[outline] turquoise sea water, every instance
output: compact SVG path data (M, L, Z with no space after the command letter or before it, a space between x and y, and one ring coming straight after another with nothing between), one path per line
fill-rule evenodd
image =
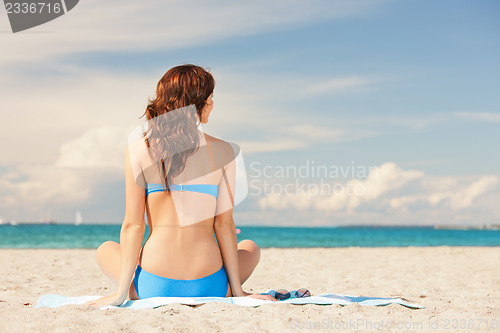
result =
M282 227L238 226L241 232L237 235L238 241L245 239L253 239L261 248L276 247L347 247L351 246L368 247L378 247L393 246L397 247L414 246L500 246L500 230L461 230L435 229L431 227L336 227L332 228ZM0 225L0 248L96 248L105 241L112 240L119 242L121 225L96 225L46 224L22 224L18 225ZM149 234L150 229L146 228L144 242Z

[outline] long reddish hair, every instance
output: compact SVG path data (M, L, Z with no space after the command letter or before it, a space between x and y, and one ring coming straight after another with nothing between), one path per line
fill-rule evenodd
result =
M141 117L146 116L149 125L149 131L143 133L151 157L158 167L160 172L165 191L172 179L183 171L188 157L194 153L199 147L200 141L200 133L197 128L197 122L201 117L203 110L206 106L208 97L213 93L215 82L213 76L206 70L196 65L189 64L174 67L167 71L157 84L155 99L150 99L145 112Z

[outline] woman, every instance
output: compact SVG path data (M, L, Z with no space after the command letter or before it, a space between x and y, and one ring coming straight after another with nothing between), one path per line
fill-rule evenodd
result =
M134 300L158 296L217 296L222 297L245 296L276 301L271 295L252 294L244 291L241 286L249 277L257 265L260 257L260 249L251 239L236 243L236 233L232 213L235 190L235 150L230 144L205 134L198 129L199 123L206 123L213 108L213 97L214 81L212 75L202 68L194 65L182 65L170 69L158 83L154 100L150 101L145 113L148 120L146 129L139 140L130 140L125 154L126 210L120 236L120 244L108 240L97 249L97 261L104 274L110 278L117 287L116 293L85 303L91 306L121 305L126 299ZM145 209L150 232L148 239L141 249L145 229L144 213Z

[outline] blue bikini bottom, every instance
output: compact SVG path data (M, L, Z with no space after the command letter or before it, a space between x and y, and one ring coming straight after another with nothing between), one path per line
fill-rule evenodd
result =
M137 294L140 299L155 297L225 297L227 293L229 284L226 271L223 265L217 272L202 278L187 280L170 279L147 272L138 265L135 271L134 284Z

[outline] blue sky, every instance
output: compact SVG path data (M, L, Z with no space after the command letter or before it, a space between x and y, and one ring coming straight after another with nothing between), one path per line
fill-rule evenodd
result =
M320 1L216 2L209 4L199 1L149 1L140 6L131 1L84 2L60 19L22 33L10 34L7 18L3 11L0 39L6 51L0 57L2 95L0 106L4 120L0 126L1 148L4 158L0 160L0 217L18 220L38 220L48 215L59 221L72 221L75 209L81 209L86 222L122 222L124 211L124 193L122 157L127 133L136 126L160 76L170 67L187 62L209 67L216 80L215 107L205 131L241 145L249 180L256 179L249 166L301 166L314 161L315 165L377 167L381 173L354 180L370 192L361 196L345 194L250 195L235 211L236 224L320 225L355 224L483 224L500 222L499 153L500 132L499 67L500 39L499 3L490 1ZM265 179L270 184L295 183L294 179ZM301 184L314 184L320 180L300 178ZM322 179L326 182L347 182L339 179ZM112 12L113 25L105 16Z

